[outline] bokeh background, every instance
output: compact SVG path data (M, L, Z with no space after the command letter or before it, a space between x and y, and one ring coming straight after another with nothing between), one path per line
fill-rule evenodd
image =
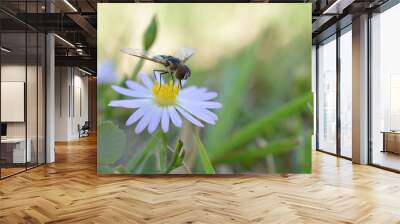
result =
M106 4L98 4L98 164L98 174L136 174L165 173L160 166L160 142L165 140L171 148L168 152L168 162L173 158L176 141L180 138L184 142L182 159L183 163L177 164L169 173L175 174L200 173L210 174L215 173L311 173L311 137L313 122L311 83L311 4L267 4L263 3L213 4L155 4L151 3L133 4ZM152 74L152 69L159 68L156 64L120 53L120 48L139 48L162 54L172 54L182 47L195 48L197 53L189 60L188 64L192 70L192 75L186 85L205 86L211 90L219 92L217 100L223 104L223 109L216 111L219 119L215 125L208 125L200 130L185 122L182 129L173 128L164 139L156 133L152 135L144 132L139 135L134 133L135 125L125 128L125 121L134 110L106 106L111 100L125 98L111 89L112 84L122 85L126 79L136 80L137 71L144 71L148 74ZM198 133L201 142L195 141L192 133ZM204 162L204 155L209 162ZM198 153L206 151L206 155Z

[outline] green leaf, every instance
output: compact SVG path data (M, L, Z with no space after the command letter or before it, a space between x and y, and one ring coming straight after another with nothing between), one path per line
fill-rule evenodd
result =
M97 158L98 164L103 165L110 165L116 162L121 156L123 151L126 150L127 140L126 135L123 130L120 129L110 121L106 121L99 124L98 129L98 149Z
M167 152L168 148L167 137L165 133L162 133L161 137L162 139L160 149L159 155L160 157L160 168L161 172L165 172L166 171L167 159Z
M183 162L184 154L182 151L183 147L183 142L180 140L179 140L174 151L174 153L171 161L166 171L165 172L166 174L170 173L170 172L178 167L182 166Z
M157 17L155 16L154 15L150 23L144 33L143 38L143 47L145 51L149 50L154 43L156 39L158 30L158 26ZM141 57L139 61L136 65L134 69L132 74L132 78L135 79L135 78L142 67L143 67L144 61Z
M197 148L199 152L201 162L203 166L203 168L206 174L215 174L215 170L208 156L207 152L198 135L199 134L193 134Z
M151 154L146 160L141 170L140 169L140 174L154 174L159 173L159 170L157 168L157 159L155 154Z
M98 163L97 169L97 173L101 175L102 174L109 174L114 173L114 169L108 166L103 165L99 165Z
M156 14L152 19L145 32L143 38L143 46L145 50L149 50L153 44L157 36L158 24Z
M119 174L125 174L129 172L127 170L124 166L120 165L119 165L119 166L115 168L116 172Z
M288 139L276 141L267 145L266 147L262 148L254 148L248 149L244 151L237 151L229 154L217 161L214 162L220 164L225 163L232 163L253 164L257 160L263 159L269 155L281 155L290 151L294 150L299 143L296 137L291 139Z
M138 169L149 156L153 151L155 149L158 142L160 138L160 132L157 132L151 137L147 144L143 149L142 151L134 155L133 159L129 161L127 165L127 169L132 172L134 172L138 171Z
M312 93L307 93L306 95L300 96L293 100L280 107L274 111L258 119L242 128L232 135L229 139L215 147L210 150L209 155L212 161L217 161L222 159L226 155L237 149L252 140L262 132L280 124L283 120L295 114L300 112L307 106L307 102L312 100Z

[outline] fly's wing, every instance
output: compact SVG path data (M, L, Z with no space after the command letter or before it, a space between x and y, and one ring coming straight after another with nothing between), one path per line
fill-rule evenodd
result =
M176 53L175 56L181 60L181 61L185 63L185 62L195 54L195 50L190 48L183 48L179 49Z
M150 52L141 50L139 49L127 48L123 48L125 49L121 49L121 53L122 52L129 55L145 59L146 60L152 61L156 63L162 64L162 65L166 66L168 65L164 58L159 55L154 54Z

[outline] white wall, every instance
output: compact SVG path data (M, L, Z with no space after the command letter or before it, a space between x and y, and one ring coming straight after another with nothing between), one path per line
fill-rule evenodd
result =
M78 125L83 125L85 121L88 121L88 79L85 75L85 77L81 76L82 72L77 75L76 74L77 69L73 71L75 72L73 83L74 88L72 88L73 90L73 96L71 96L73 100L75 101L70 104L74 107L72 108L71 109L72 113L71 126L70 135L74 138L79 138Z
M12 64L6 64L1 66L1 81L4 82L12 81L25 82L26 68L24 63L24 65ZM7 133L8 137L24 137L25 135L25 122L8 122L7 125ZM7 110L7 108L1 108L1 110ZM28 66L28 70L32 69L32 68Z
M65 67L56 67L55 70L55 114L55 141L68 141L69 124L68 126L69 108L69 102L68 104L69 98L68 94L69 92L70 79L69 72L69 68Z
M5 122L7 125L7 137L12 138L24 138L26 135L29 140L31 150L32 160L34 163L38 157L40 163L44 163L45 138L44 140L45 133L44 106L45 93L44 86L44 75L41 70L41 67L31 66L32 65L25 66L25 64L3 64L1 67L1 76L2 86L6 82L23 82L26 86L26 102L23 98L25 98L25 87L19 90L19 94L22 94L22 102L23 105L17 108L5 107L2 101L2 114L7 113L22 113L22 120L17 122ZM2 99L10 97L6 95L2 95ZM5 92L2 88L2 94L8 94ZM24 116L26 111L26 121ZM14 112L11 110L19 110Z
M1 82L26 82L25 78L26 74L26 70L30 74L34 72L36 73L36 68L32 66L28 66L15 64L6 64L1 66ZM8 137L25 137L25 130L26 122L7 122L7 133ZM34 128L36 131L36 114L27 113L28 122L33 122L34 120L35 124L29 123L27 128ZM36 89L30 89L29 87L27 94L28 100L27 98L27 103L33 102L32 98L36 98ZM0 108L3 110L7 110L7 108ZM30 105L36 108L36 103L35 105ZM36 81L32 84L36 85ZM28 135L29 138L30 131ZM29 81L32 82L32 80Z
M79 138L78 125L83 125L88 119L88 78L81 72L75 68L69 67L56 67L56 76L55 107L55 116L56 124L55 141L67 141Z

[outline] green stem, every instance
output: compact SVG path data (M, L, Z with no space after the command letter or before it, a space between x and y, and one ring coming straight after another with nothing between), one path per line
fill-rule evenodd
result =
M142 57L136 65L132 74L132 78L134 81L138 73L142 67L144 63L144 59L143 61Z
M160 168L161 172L165 172L166 171L167 155L167 147L168 149L167 137L165 133L163 131L161 134L161 142L159 155L160 157Z
M183 158L179 157L181 156L181 152L183 147L183 143L180 139L177 144L174 152L173 157L166 171L164 172L167 174L171 172L174 169L180 166L183 161Z

